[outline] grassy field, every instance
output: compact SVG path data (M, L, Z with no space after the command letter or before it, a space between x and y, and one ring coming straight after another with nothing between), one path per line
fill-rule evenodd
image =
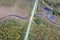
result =
M34 19L32 23L31 29L30 29L28 40L60 40L60 27L57 26L54 26L55 25L49 24L48 22L40 18L40 17L36 17L34 16ZM23 40L24 37L26 32L26 28L27 28L28 22L27 20L24 22L20 20L20 21L13 19L0 20L0 40ZM19 8L22 10L19 10L19 13L24 14L25 17L25 12L24 12L24 9L26 11L27 14L27 10L26 10L28 8L28 9L31 8L32 10L34 2L31 2L31 4L29 4L29 2L27 2L26 0L18 0L18 1L17 0L0 0L0 6L3 6L3 7L11 7L11 6L15 6L16 5L18 6L18 10ZM3 14L4 14L5 12ZM31 5L32 4L32 5ZM21 12L22 11L22 12Z
M13 6L16 1L17 0L0 0L0 6Z
M32 24L30 31L28 40L60 40L60 27L59 27L49 24L40 18L39 17L35 17L35 18Z
M17 21L13 19L6 19L2 21L0 19L0 40L23 40L22 36L23 37L24 37L27 25L28 21L24 22Z
M28 40L60 40L60 27L57 27L51 24L49 24L39 17L35 17L32 24L29 34ZM23 21L19 21L12 19L6 19L4 20L0 20L0 40L23 40L24 36L25 36L26 30L28 23L28 21L22 22Z
M25 22L22 22L22 21L17 21L15 19L13 20L13 19L6 19L6 20L3 20L2 21L0 20L0 40L23 40L26 30L28 23L27 19ZM21 15L21 16L24 15L25 16L25 12L27 14L29 9L30 10L30 6L32 10L33 5L30 4L34 4L34 3L29 4L29 2L26 1L26 0L0 0L0 7L3 7L8 9L4 9L2 10L2 8L1 8L2 12L0 14L4 14L4 15L7 15L11 11L11 12L14 12L14 11L8 10L8 11L5 11L6 10L9 9L10 7L13 7L15 11L19 11L19 12L17 12L17 15L19 13L19 15ZM19 7L17 8L18 10L15 9L15 6ZM7 14L5 12L8 12ZM2 13L3 11L4 13ZM21 15L21 14L23 14ZM13 10L13 9L12 10ZM4 11L3 10L4 10ZM2 15L3 16L3 15Z

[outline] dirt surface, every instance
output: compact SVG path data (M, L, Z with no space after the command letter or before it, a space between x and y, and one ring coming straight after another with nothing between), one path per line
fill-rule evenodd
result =
M7 15L12 14L16 14L23 17L28 17L29 15L29 11L28 7L25 9L12 7L0 7L0 18Z
M0 18L7 15L11 14L15 14L23 17L28 17L30 15L31 11L31 1L29 4L29 1L25 0L17 0L15 4L13 4L15 5L10 7L0 6Z

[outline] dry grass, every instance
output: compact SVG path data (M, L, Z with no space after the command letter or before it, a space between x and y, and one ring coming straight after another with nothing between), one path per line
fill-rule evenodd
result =
M42 20L43 21L39 21L39 25L37 25L34 21L32 24L30 31L29 38L27 39L32 40L60 40L60 35L59 37L60 33L60 27L57 27L53 25L47 23ZM42 19L37 19L40 20ZM41 23L40 24L40 22L41 22Z

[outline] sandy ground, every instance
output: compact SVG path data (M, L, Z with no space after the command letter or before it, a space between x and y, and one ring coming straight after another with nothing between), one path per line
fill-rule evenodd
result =
M29 16L29 11L28 7L25 9L18 8L12 7L0 7L0 18L7 15L12 14L16 14L20 16L25 17Z
M0 18L7 15L12 14L16 14L23 17L28 17L31 12L31 7L30 9L31 5L31 1L30 3L29 0L28 1L26 0L17 0L17 1L14 5L13 7L7 7L1 6L0 9ZM18 8L18 6L19 6L19 7Z

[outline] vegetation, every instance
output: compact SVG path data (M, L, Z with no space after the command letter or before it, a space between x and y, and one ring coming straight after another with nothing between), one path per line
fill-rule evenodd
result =
M28 40L60 40L60 27L57 27L51 24L46 22L42 19L39 17L34 16L34 19L30 30ZM22 22L22 23L19 21L14 20L10 19L8 19L0 21L0 40L23 40L24 37L26 32L27 27L28 23L27 25L28 22ZM0 5L10 6L11 5L11 6L15 4L13 3L17 1L13 0L15 1L9 0L10 1L5 0L4 2L4 0L0 0ZM53 10L54 14L55 12L57 16L59 13L59 11L55 10ZM24 5L25 3L24 1L23 5L21 6L26 7L26 5ZM34 4L34 1L31 3ZM30 6L33 7L33 5ZM20 5L19 3L18 5ZM12 4L10 4L10 3L11 3Z
M54 0L53 1L51 0L44 0L47 4L51 6L52 5L55 7L60 6L60 0L56 0L58 1Z
M57 8L60 8L60 1L58 0L57 1L55 0L51 1L53 0L42 0L42 5L44 5L50 9L52 11L53 15L58 15L56 16L60 15L60 10L59 12L60 9ZM49 6L48 7L48 5L49 5Z
M47 23L47 22L44 21L41 21L39 22L40 24L39 25L38 24L37 25L35 21L33 23L30 30L29 38L28 38L29 40L60 40L59 38L60 38L59 34L60 35L60 32L59 31L60 31L60 27L59 28L55 26ZM43 20L38 17L36 17L37 19L34 19L34 20L37 20L38 19L38 20ZM41 23L40 22L41 22Z
M34 22L38 25L40 25L42 22L42 20L44 24L45 22L38 17L34 16L35 18L34 17Z
M27 26L27 22L26 22L22 24L22 23L20 23L19 21L13 20L12 19L6 19L6 20L0 21L0 40L22 40L22 38L21 37L24 36L25 30L24 30L26 27ZM22 25L23 25L23 26ZM24 28L25 27L25 28ZM24 31L24 32L23 31ZM22 33L23 33L23 34ZM21 35L22 34L22 35Z
M60 11L58 10L53 10L54 15L60 15Z
M5 7L9 6L13 6L16 1L17 0L0 0L0 6L7 6Z

